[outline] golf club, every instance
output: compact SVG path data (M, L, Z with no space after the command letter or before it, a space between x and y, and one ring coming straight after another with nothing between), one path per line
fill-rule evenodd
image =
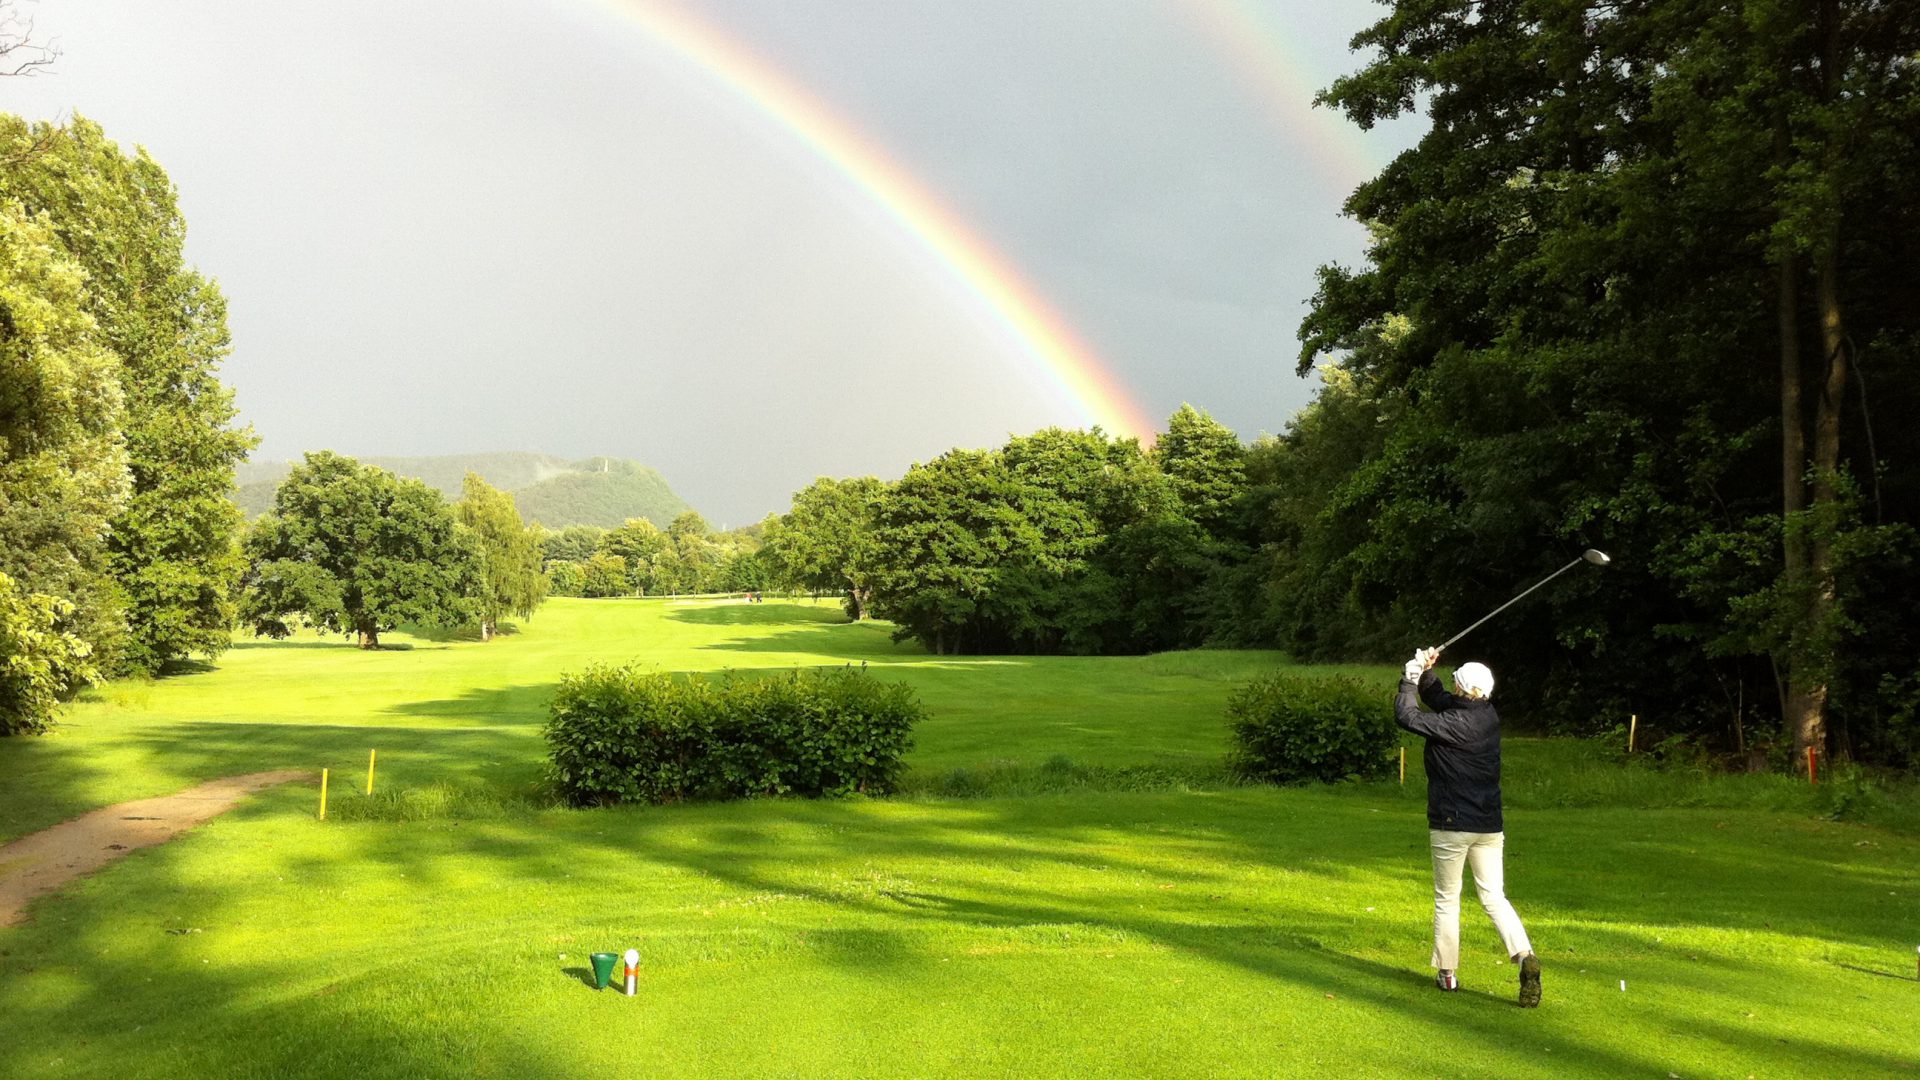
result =
M1498 608L1445 641L1436 651L1444 650L1464 636L1553 579L1585 561L1596 566L1607 566L1611 561L1608 555L1595 549L1587 549L1583 554L1514 597Z

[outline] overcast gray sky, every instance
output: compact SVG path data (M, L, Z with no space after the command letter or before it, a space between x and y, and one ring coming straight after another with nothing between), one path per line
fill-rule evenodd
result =
M179 185L193 261L228 293L235 349L223 372L270 459L325 447L360 455L516 450L639 458L715 521L739 525L785 508L787 495L818 474L898 476L910 462L1082 417L943 261L788 128L634 16L666 9L754 56L867 139L1017 271L1086 342L1154 419L1190 401L1247 436L1280 429L1314 387L1293 375L1297 327L1319 263L1358 260L1363 233L1337 209L1351 183L1418 136L1413 123L1362 136L1304 97L1359 63L1344 43L1383 10L1366 0L684 0L578 0L278 3L239 0L29 0L22 5L63 51L53 74L0 82L0 107L38 119L88 114L125 147L144 144Z

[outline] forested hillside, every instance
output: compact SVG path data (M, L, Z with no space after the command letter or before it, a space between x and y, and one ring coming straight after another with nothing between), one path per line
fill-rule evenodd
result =
M359 460L420 481L451 499L460 497L463 479L469 472L478 474L494 487L512 493L524 519L555 529L572 525L617 526L631 518L645 518L663 527L689 508L657 471L639 462L603 457L574 461L534 453L495 453L414 457L368 457ZM238 472L235 500L250 518L269 509L275 488L288 474L293 463L282 461L245 463Z

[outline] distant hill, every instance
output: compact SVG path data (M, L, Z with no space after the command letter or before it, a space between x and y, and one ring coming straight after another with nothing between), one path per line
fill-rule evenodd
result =
M690 506L671 490L665 479L653 468L627 459L597 458L570 462L553 456L525 453L499 453L417 457L362 457L357 460L427 483L452 500L459 497L464 476L473 471L495 487L513 494L523 519L554 529L576 524L614 527L633 517L644 517L663 527ZM246 462L237 469L235 500L250 518L270 510L275 490L291 471L292 461Z

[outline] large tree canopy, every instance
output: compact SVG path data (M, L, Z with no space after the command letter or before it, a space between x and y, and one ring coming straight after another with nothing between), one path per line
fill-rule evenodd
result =
M1357 643L1408 646L1440 636L1588 544L1616 554L1617 574L1574 576L1469 643L1514 671L1509 690L1570 726L1658 708L1669 728L1714 731L1743 744L1754 711L1783 717L1795 747L1826 743L1829 706L1843 705L1863 740L1883 736L1881 676L1914 671L1912 550L1916 474L1910 425L1869 426L1872 416L1902 416L1916 405L1920 283L1909 269L1920 241L1917 65L1920 9L1873 0L1613 5L1539 1L1437 5L1402 1L1355 41L1375 59L1324 95L1363 127L1426 102L1433 124L1421 142L1353 194L1347 209L1375 230L1365 268L1328 267L1303 333L1302 366L1332 356L1351 374L1291 427L1283 467L1323 484L1280 508L1278 604L1290 647L1323 655ZM1864 363L1875 372L1871 400L1857 377Z
M477 617L481 557L475 536L458 522L438 492L420 483L330 452L309 453L277 489L273 509L256 522L244 545L249 560L241 615L258 632L282 638L292 631L288 618L295 615L329 631L357 635L362 648L377 648L379 634L406 623L443 627L461 626Z
M842 593L850 619L862 619L871 600L871 586L867 579L874 548L874 520L887 485L871 476L838 480L822 476L793 496L790 511L769 523L765 548L784 580L812 593Z
M41 732L51 723L55 705L93 673L88 658L97 642L112 641L119 622L115 591L103 568L106 524L125 498L125 459L118 425L121 401L112 355L98 343L83 299L84 272L61 253L56 237L43 218L28 217L16 201L0 199L0 733Z
M116 586L113 605L78 599L83 628L125 621L125 635L93 630L103 661L114 670L156 671L167 661L193 653L214 654L225 648L234 614L232 596L241 567L236 544L241 515L230 499L235 467L255 442L251 432L232 428L236 413L231 393L215 376L228 348L225 302L217 287L185 264L185 228L170 179L145 152L124 155L96 124L81 118L59 126L0 116L0 140L10 164L0 172L0 196L45 224L59 250L86 275L81 304L93 320L92 339L114 358L113 375L125 398L120 422L130 489L105 538L105 564Z

